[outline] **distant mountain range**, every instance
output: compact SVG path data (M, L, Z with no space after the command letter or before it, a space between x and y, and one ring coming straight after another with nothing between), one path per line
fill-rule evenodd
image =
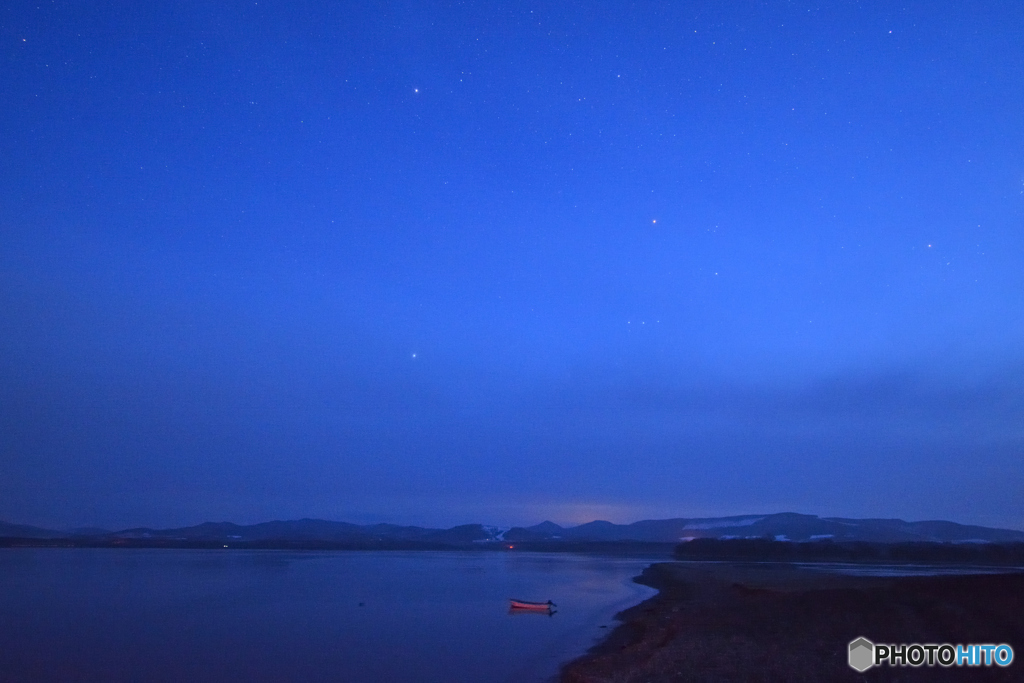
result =
M674 543L701 538L731 539L738 538L770 538L775 540L799 542L830 539L836 541L860 541L882 543L917 542L1024 542L1024 531L964 525L946 521L907 522L899 519L869 519L823 518L817 516L793 513L715 518L647 520L627 525L617 525L601 520L566 529L547 521L534 527L510 529L503 538L510 541L561 539L569 540L612 541L625 540Z
M642 521L624 526L601 520L565 528L549 521L529 527L499 527L471 524L442 529L387 524L363 525L312 519L267 522L253 525L209 522L195 526L169 529L135 528L115 532L91 528L65 532L0 522L0 537L10 542L15 539L32 540L49 545L215 546L233 544L252 547L444 548L506 543L551 547L584 543L634 543L675 544L699 538L731 539L754 538L796 542L831 540L838 542L904 543L909 542L994 543L1024 542L1024 531L964 525L946 521L908 522L896 519L863 519L829 518L793 513L715 518L688 518Z

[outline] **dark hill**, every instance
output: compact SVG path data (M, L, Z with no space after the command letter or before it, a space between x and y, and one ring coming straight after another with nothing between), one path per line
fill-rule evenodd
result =
M767 539L797 542L820 541L886 543L1005 543L1024 542L1023 531L964 525L946 521L907 522L899 519L863 519L829 518L792 513L711 518L681 518L661 520L646 520L624 525L599 520L573 527L563 527L548 521L529 527L517 527L504 531L474 523L445 529L387 524L363 525L316 519L265 522L251 525L240 525L229 522L209 522L193 526L167 529L136 528L115 532L80 530L66 533L22 525L0 523L0 539L66 539L68 544L129 545L148 544L157 546L246 544L256 547L299 547L308 543L321 547L444 547L506 542L536 544L555 549L559 544L624 543L674 544L697 539Z
M513 528L504 537L509 540L533 541L561 539L579 541L637 541L671 543L702 538L770 538L782 541L804 541L819 540L881 542L885 543L916 542L1024 542L1024 531L964 525L946 521L907 522L899 519L861 519L829 518L793 513L780 513L770 515L740 516L717 518L684 518L661 520L646 520L627 525L618 525L603 520L568 528L562 528L550 523L524 528Z

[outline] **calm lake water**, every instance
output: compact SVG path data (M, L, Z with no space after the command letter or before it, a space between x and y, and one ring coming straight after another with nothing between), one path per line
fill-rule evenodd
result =
M0 549L0 681L261 681L426 682L547 681L556 675L560 664L584 652L614 626L613 614L654 594L653 590L630 581L652 560L506 552L322 552L89 549ZM558 603L554 616L508 613L509 597Z

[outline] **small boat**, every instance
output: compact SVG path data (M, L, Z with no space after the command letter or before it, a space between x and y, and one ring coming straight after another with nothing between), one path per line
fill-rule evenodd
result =
M523 601L523 600L510 599L510 609L515 610L523 610L539 612L550 612L556 605L552 601L542 602Z

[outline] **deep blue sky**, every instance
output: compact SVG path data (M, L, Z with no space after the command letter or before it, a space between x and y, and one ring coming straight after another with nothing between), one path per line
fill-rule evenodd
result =
M337 3L4 2L0 21L0 519L45 525L166 526L224 519L243 522L303 516L440 525L719 515L790 510L828 515L932 518L1024 528L1024 5L1019 2L919 2Z

